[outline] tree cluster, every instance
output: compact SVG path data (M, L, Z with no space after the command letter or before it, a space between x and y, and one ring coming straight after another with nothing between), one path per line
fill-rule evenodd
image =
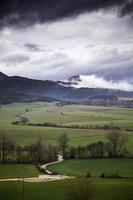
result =
M79 145L78 147L73 146L69 146L69 136L68 138L67 134L64 134L59 137L59 146L62 153L64 159L73 159L92 158L102 158L106 157L111 158L126 157L128 154L127 147L126 149L127 136L117 129L115 129L107 133L106 138L107 142L99 141L83 146Z
M9 135L4 132L5 131L0 130L0 163L14 162L21 163L42 163L49 162L57 160L57 156L59 152L62 153L64 159L73 159L94 158L102 158L106 157L110 158L125 157L129 154L126 147L127 137L125 134L121 133L121 131L116 129L111 131L107 133L106 139L107 141L106 142L100 141L95 142L84 146L79 145L77 147L69 145L69 138L67 134L62 134L58 139L58 146L54 146L50 144L46 145L42 139L41 137L38 137L36 141L32 144L23 146L21 145L16 144L15 140Z
M43 140L39 136L35 142L35 143L25 146L23 146L16 144L15 140L3 131L1 129L0 134L0 163L8 163L12 162L23 163L42 163L49 162L57 160L58 148L55 146L48 144L50 145L45 145Z

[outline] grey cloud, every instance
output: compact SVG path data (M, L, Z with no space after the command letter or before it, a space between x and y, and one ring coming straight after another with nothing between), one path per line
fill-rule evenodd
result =
M98 61L92 62L93 63L88 63L88 65L91 65L91 69L87 70L86 70L85 74L95 74L101 77L103 77L107 80L113 80L115 81L120 80L124 80L124 79L132 83L133 83L133 57L132 59L133 48L132 51L127 51L121 52L119 53L115 48L113 51L109 52L105 52L104 54L105 58L103 57L99 58ZM98 66L100 67L97 67Z
M33 78L44 79L61 80L77 74L87 75L94 74L109 80L115 79L114 81L126 79L131 83L133 75L133 60L132 56L133 52L133 30L132 26L129 26L130 16L125 16L122 18L118 17L116 9L111 9L107 11L100 10L93 12L80 15L72 19L46 24L37 24L36 26L25 29L14 29L12 28L4 29L0 33L1 40L0 51L4 53L5 58L13 52L16 54L21 54L30 57L24 62L17 62L16 68L5 65L2 61L3 55L0 55L0 71L12 75L21 75ZM28 43L28 48L23 45ZM39 50L41 49L45 50L45 53Z
M45 52L45 50L40 47L39 46L39 45L31 43L25 43L24 45L29 51L34 52Z
M6 64L10 66L11 65L15 65L25 62L29 61L30 57L26 55L20 54L16 54L18 55L11 55L5 56L5 57L1 59L1 62Z

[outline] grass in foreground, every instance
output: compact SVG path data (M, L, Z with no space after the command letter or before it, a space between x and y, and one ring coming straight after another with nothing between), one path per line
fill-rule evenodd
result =
M88 172L94 177L96 176L100 176L102 172L111 173L116 173L123 177L133 177L133 159L89 159L87 160L70 160L64 161L60 163L49 166L48 169L54 171L58 172L62 174L76 176L86 176Z
M0 183L0 199L3 200L19 200L41 200L45 199L48 200L67 200L66 195L66 191L73 185L75 181L77 182L78 180L65 180L63 181L59 181L44 183L25 183L25 188L24 197L22 194L22 182L6 182ZM132 200L133 194L133 180L121 179L123 180L114 180L116 179L110 180L92 179L87 181L89 182L87 183L92 182L93 186L94 200L101 200L105 199L110 200Z
M35 177L39 175L40 173L35 166L26 164L0 164L0 179L8 179L12 178L25 177Z

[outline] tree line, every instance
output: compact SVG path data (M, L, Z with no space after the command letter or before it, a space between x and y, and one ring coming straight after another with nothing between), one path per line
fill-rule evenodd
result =
M91 129L106 130L115 130L113 129L117 130L116 129L120 130L120 127L115 125L115 124L112 123L103 125L104 126L100 125L95 125L89 124L91 125L86 124L86 125L73 124L67 125L63 124L59 124L47 122L41 123L29 123L29 122L28 118L21 116L17 115L18 118L19 116L19 120L15 121L10 124L15 125L20 125L35 126L50 127L63 128L84 129ZM62 112L61 113L62 115L66 115Z
M46 145L42 139L41 137L38 137L34 143L29 145L19 145L15 142L14 138L4 132L4 130L0 130L0 163L42 163L54 161L57 159L58 149L58 147L50 144Z
M59 139L59 146L61 151L64 158L65 159L73 159L92 158L105 158L103 157L110 158L114 158L127 157L128 155L128 151L126 145L128 139L126 135L119 130L115 129L107 133L106 138L106 142L100 141L95 142L87 145L86 146L82 146L80 145L76 147L74 146L70 146L69 144L69 140L70 142L68 135L66 134L61 135Z
M128 152L126 147L127 137L126 135L121 132L121 131L116 129L111 131L107 133L106 138L106 142L100 141L99 141L83 146L80 145L76 147L69 144L70 140L67 134L65 133L59 136L58 141L58 145L45 144L45 143L41 137L38 137L34 143L29 145L20 145L15 142L14 138L4 132L4 130L0 130L0 163L8 163L12 162L21 163L42 163L51 162L57 160L58 154L62 154L64 159L73 159L94 158L102 158L106 157L111 158L126 157L128 156Z

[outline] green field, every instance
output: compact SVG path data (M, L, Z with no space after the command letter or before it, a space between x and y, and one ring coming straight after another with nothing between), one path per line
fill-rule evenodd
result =
M25 144L29 144L34 142L39 135L48 143L57 144L57 138L63 133L67 133L70 138L70 145L74 145L76 146L80 144L82 145L86 145L93 142L100 140L106 140L105 136L108 130L90 129L54 128L50 127L40 127L12 125L10 124L14 121L19 120L19 116L23 116L28 118L30 123L42 123L46 122L53 123L68 125L72 124L85 125L87 124L93 126L97 125L101 126L112 123L117 126L118 126L128 135L129 139L127 145L129 151L133 154L133 131L126 131L127 128L133 130L133 109L123 108L102 107L79 105L72 105L58 106L54 103L37 102L35 103L16 103L7 105L3 105L0 109L0 128L14 137L17 143L24 145ZM25 110L28 109L28 112Z
M105 172L106 173L111 174L116 173L121 176L124 177L133 177L133 159L90 159L86 160L70 160L64 161L60 163L52 165L48 167L49 170L57 172L61 174L69 175L74 176L86 176L88 172L89 173L94 177L100 177L101 174Z
M28 177L36 177L40 174L41 174L37 169L35 166L26 164L0 164L0 179L8 179L13 178Z
M129 108L130 109L126 108L100 107L93 106L79 105L73 105L57 106L56 103L49 103L38 102L34 103L16 103L7 105L3 105L1 109L0 110L0 122L4 125L8 125L13 121L18 120L17 115L21 114L23 116L27 116L31 123L36 123L41 122L39 123L47 122L67 125L68 124L83 124L100 125L107 124L111 122L112 122L116 123L114 124L123 128L133 128L133 109ZM26 109L28 109L28 112L26 112ZM63 115L61 113L62 111Z
M52 103L37 102L35 103L17 103L6 105L2 105L0 108L0 129L6 133L14 137L15 140L18 144L25 145L33 143L39 135L43 138L45 143L57 144L58 137L63 133L67 133L70 139L70 145L86 145L100 140L107 141L106 136L107 130L94 129L94 127L108 125L113 123L115 126L119 126L124 133L128 135L127 148L131 155L133 155L133 109L109 107L101 107L78 105L73 105L57 106L56 102ZM89 172L94 177L99 177L101 173L105 172L110 173L117 173L124 177L129 177L129 179L108 179L92 178L87 180L93 184L94 200L101 200L105 199L110 200L132 200L133 194L133 171L133 160L129 159L107 159L99 160L97 159L93 160L69 160L49 167L52 171L57 171L62 174L78 176L84 176ZM66 200L66 190L74 184L74 180L65 180L63 181L57 181L45 183L25 183L25 195L22 197L22 182L19 181L15 182L0 182L0 200L31 200L40 200L44 199L49 200L59 200ZM5 178L30 177L38 176L40 173L33 165L15 164L2 164L0 167L0 179ZM59 125L90 125L91 129L59 128L19 125L12 125L12 122L19 120L20 116L27 117L30 123L55 123ZM130 128L130 132L126 130Z
M73 186L76 181L77 184L78 180L66 180L64 181L59 181L44 183L25 183L25 188L24 197L22 194L22 182L6 182L0 183L0 199L3 200L32 200L40 200L44 199L49 200L67 200L66 195L67 190ZM111 180L93 179L87 181L94 185L93 186L94 200L101 200L105 199L110 200L132 200L133 194L133 181L131 178L130 180L126 179L118 180L113 179Z

